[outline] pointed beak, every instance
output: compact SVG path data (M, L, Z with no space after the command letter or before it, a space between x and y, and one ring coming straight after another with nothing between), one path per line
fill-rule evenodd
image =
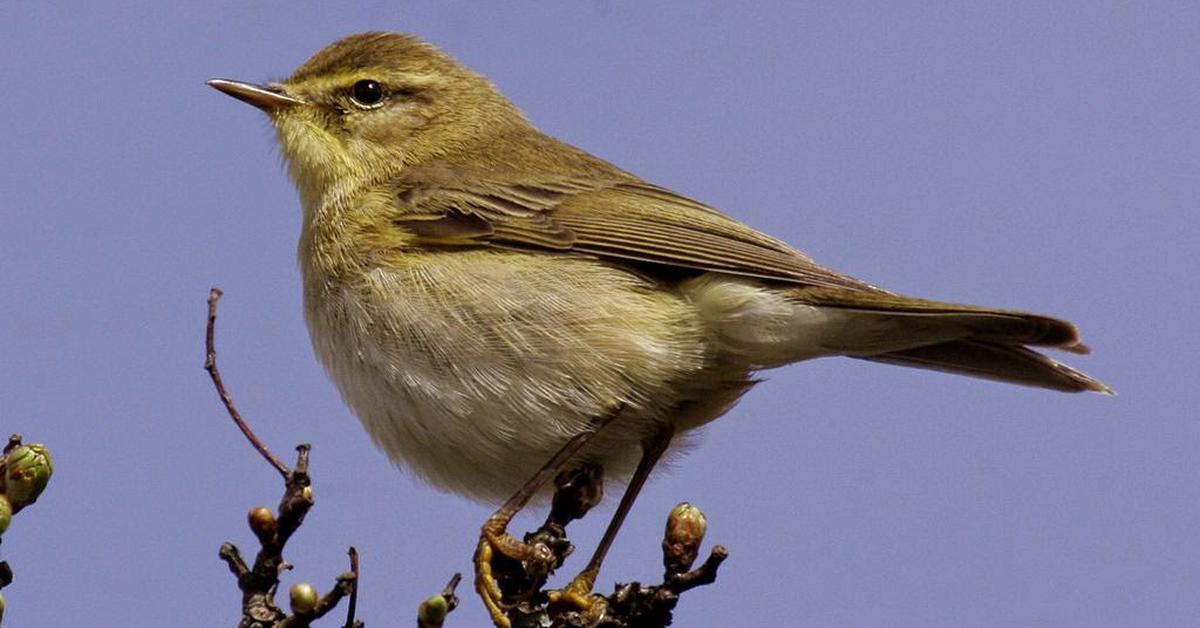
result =
M222 79L212 79L207 82L208 85L230 96L254 106L268 113L273 113L299 105L307 104L303 101L287 94L279 87L275 85L263 86L238 81Z

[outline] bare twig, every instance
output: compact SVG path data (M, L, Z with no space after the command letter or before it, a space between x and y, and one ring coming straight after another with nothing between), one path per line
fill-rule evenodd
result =
M14 433L9 436L6 444L3 449L2 453L7 454L14 449L22 445L22 436L18 433Z
M462 573L455 573L444 588L441 594L447 601L450 610L452 610L458 605L458 598L456 594L456 590L462 579Z
M682 593L696 587L706 585L715 582L719 566L728 556L728 551L723 545L717 545L711 551L709 556L700 567L678 575L668 576L663 586L670 588L675 593Z
M348 551L351 573L355 576L355 580L349 594L346 623L345 621L344 628L359 628L363 623L355 619L357 605L358 585L360 574L359 555L356 548L351 546Z
M286 478L289 472L285 464L268 449L250 428L237 409L230 394L224 384L216 363L215 336L215 325L218 303L223 293L219 288L211 288L207 302L208 310L206 330L206 353L205 366L224 405L231 418L247 439L255 448L280 474Z

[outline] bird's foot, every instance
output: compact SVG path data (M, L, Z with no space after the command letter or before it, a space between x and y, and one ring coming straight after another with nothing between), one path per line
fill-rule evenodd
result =
M498 514L489 518L482 527L478 546L474 556L475 586L496 628L509 628L511 624L506 612L513 607L504 601L504 596L493 568L493 561L499 558L510 560L519 563L525 573L544 574L553 568L556 558L552 549L543 542L528 543L522 542L507 532L507 526L511 518Z
M568 583L564 588L547 592L549 607L552 616L572 612L579 613L582 617L584 625L594 625L603 617L607 609L607 600L602 596L592 592L597 573L590 569L586 569Z

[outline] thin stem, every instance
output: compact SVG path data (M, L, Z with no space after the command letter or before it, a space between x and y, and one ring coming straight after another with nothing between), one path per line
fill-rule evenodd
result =
M218 303L223 293L219 288L212 288L207 301L208 309L206 332L206 353L205 368L212 380L218 394L232 420L251 444L284 478L288 477L290 471L284 463L270 451L251 429L248 424L242 417L236 407L230 394L224 384L216 363L215 336L215 325Z
M355 628L355 621L358 589L359 567L359 555L356 548L351 546L348 551L351 570L355 577L355 579L349 594L347 616L345 624L345 628Z

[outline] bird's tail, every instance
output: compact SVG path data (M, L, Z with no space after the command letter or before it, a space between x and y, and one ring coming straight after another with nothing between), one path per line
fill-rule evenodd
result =
M1016 311L953 304L906 297L881 292L805 287L788 292L788 299L814 307L837 320L841 332L828 334L823 340L830 352L872 361L947 372L1017 384L1070 392L1090 391L1113 395L1111 389L1099 381L1041 354L1029 347L1047 347L1084 355L1090 351L1081 341L1074 324L1056 318Z

